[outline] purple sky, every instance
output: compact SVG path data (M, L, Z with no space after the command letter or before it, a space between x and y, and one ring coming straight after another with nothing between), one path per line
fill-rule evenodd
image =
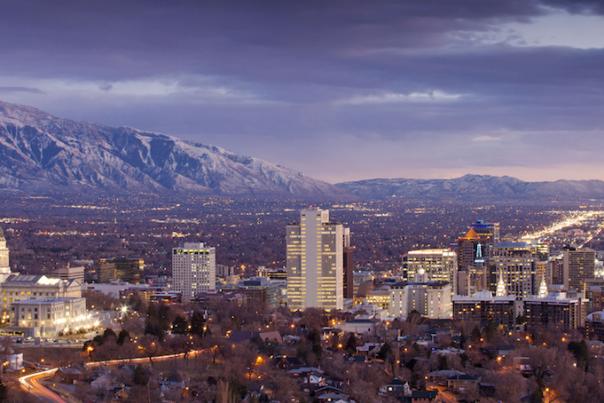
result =
M63 117L164 132L267 159L331 182L376 177L452 177L470 173L510 175L525 179L604 178L604 0L421 0L241 1L3 0L0 15L0 100L33 105Z

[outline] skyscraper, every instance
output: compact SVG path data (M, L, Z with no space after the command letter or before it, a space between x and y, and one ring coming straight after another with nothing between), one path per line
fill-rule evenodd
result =
M354 298L353 266L353 255L355 248L351 246L350 235L350 228L344 228L343 255L343 291L345 299L350 299Z
M588 279L594 278L596 254L594 250L587 248L578 248L568 247L563 250L563 283L566 290L572 290L580 292L585 292L585 281Z
M286 229L287 259L287 270L288 278L287 291L288 307L293 310L301 310L312 307L330 310L343 308L343 284L344 280L343 265L344 228L342 224L330 222L329 217L329 211L316 208L309 208L301 211L299 224L288 225Z
M173 248L172 259L172 268L173 286L174 290L182 292L183 301L189 301L202 293L215 291L216 283L216 267L215 248L206 246L202 243L185 243L183 247Z
M11 275L9 260L9 256L10 254L2 228L0 226L0 283L4 281L7 277Z
M413 250L408 252L405 258L405 262L407 277L407 281L442 281L450 283L455 290L457 270L457 253L448 249L426 249L424 250Z
M490 260L490 289L496 292L498 280L502 279L508 294L522 298L535 294L536 288L534 256L529 245L523 242L502 242L496 244L492 249Z

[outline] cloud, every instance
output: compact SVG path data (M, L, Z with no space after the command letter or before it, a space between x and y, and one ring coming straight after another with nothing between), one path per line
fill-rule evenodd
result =
M39 94L43 94L46 93L38 88L31 87L17 86L0 86L0 93L20 93Z
M448 92L437 90L431 90L433 91L421 92L400 93L392 92L383 92L376 94L353 96L349 98L338 100L334 103L342 105L356 105L379 104L406 103L417 103L452 102L460 100L464 95L460 94L446 93Z
M499 142L503 140L504 139L500 136L486 135L478 135L480 136L473 137L472 140L473 142L482 143L490 143Z

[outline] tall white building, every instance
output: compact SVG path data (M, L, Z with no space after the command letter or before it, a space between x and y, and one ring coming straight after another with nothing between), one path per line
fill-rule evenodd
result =
M4 282L11 274L10 266L9 261L9 254L10 254L2 228L0 226L0 283Z
M315 208L301 210L299 224L286 226L287 262L287 293L288 307L293 310L303 310L311 307L329 310L343 308L343 276L343 249L345 229L342 224L332 223L329 219L329 211Z
M202 243L185 243L183 247L173 248L172 259L172 273L173 289L182 292L183 301L189 301L202 293L215 291L216 285L216 267L215 248L206 246Z

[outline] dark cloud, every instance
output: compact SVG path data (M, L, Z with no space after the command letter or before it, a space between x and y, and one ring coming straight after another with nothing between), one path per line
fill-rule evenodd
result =
M603 13L602 1L525 0L373 1L356 0L308 1L129 1L3 0L0 27L0 97L33 104L63 116L167 132L253 154L329 179L347 176L414 176L434 169L469 170L489 164L542 167L553 162L555 149L562 153L570 148L562 140L572 132L584 142L598 142L604 122L601 110L604 103L604 52L603 48L535 47L505 27L511 23L532 24L534 20L560 10L587 15ZM589 160L582 149L572 157ZM539 144L547 144L549 152L540 152ZM337 168L333 166L333 155L338 155ZM473 157L477 151L488 157Z

